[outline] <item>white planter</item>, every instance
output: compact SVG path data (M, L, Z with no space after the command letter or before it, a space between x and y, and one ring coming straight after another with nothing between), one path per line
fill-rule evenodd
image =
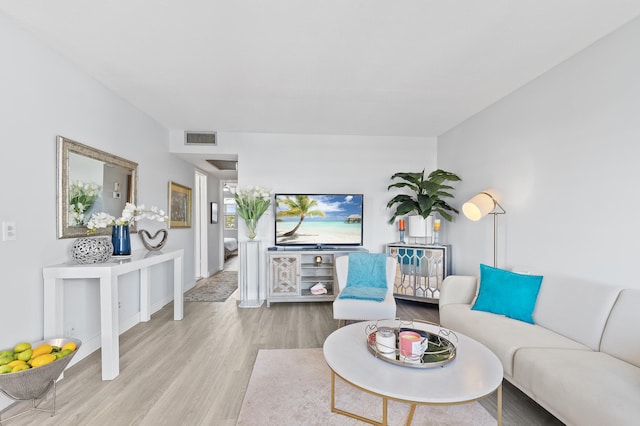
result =
M431 239L433 234L433 216L431 215L426 218L426 219L421 216L416 215L408 217L408 236L411 238L421 238L425 239L424 243L431 243Z

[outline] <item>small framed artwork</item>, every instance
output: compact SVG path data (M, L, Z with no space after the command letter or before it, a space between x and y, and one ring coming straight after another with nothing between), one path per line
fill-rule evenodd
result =
M192 189L171 181L169 183L169 198L168 202L169 208L169 228L191 228L191 219Z
M210 220L211 224L217 224L218 222L218 203L216 202L211 202L210 205L210 210L211 218Z

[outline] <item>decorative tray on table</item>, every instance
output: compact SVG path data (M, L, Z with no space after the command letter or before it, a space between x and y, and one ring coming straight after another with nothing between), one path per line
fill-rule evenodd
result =
M380 320L370 324L364 329L367 336L367 346L370 353L376 357L393 364L415 368L432 368L442 366L455 359L458 337L453 331L443 328L436 324L418 320L409 321L395 320ZM415 336L413 352L407 351L405 346L401 349L400 332L409 332Z

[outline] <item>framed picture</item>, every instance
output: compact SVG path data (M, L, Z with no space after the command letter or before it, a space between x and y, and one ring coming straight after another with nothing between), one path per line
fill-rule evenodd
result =
M210 203L211 221L210 219L211 224L217 224L218 222L218 203L216 202L212 202Z
M168 202L169 208L169 228L191 228L191 219L192 193L192 189L171 181L169 183L169 198Z

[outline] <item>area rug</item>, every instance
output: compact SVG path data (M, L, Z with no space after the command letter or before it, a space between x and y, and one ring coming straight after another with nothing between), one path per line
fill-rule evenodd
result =
M184 295L184 302L225 302L231 294L238 288L238 271L221 271L209 277L199 280L193 288L187 291Z
M333 425L342 426L367 424L355 419L330 411L330 371L324 360L322 349L293 349L259 350L236 425ZM467 404L451 406L417 406L412 423L414 425L438 425L442 426L465 425L496 425L496 420L477 402ZM380 398L353 387L336 376L336 407L376 420L381 420L382 407ZM411 405L394 401L388 401L388 419L390 425L405 425Z

